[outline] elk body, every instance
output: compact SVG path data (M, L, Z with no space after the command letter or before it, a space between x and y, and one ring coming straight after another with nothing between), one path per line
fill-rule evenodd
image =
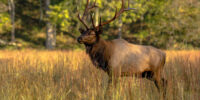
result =
M119 12L116 12L115 16L110 20L106 22L102 23L100 18L100 24L97 26L95 26L93 20L92 15L91 17L93 28L88 28L88 27L83 20L84 15L82 18L78 15L79 20L81 21L86 28L86 30L80 29L81 35L78 39L78 43L82 43L85 45L87 54L89 54L90 57L94 65L104 70L110 77L110 78L109 82L113 81L111 77L131 76L135 75L137 77L146 78L150 80L154 81L156 86L159 90L163 88L166 83L166 79L165 81L161 76L165 62L166 56L166 54L162 51L153 47L149 46L138 45L130 43L125 40L121 39L116 39L109 41L108 41L101 39L100 34L102 34L102 26L109 23L114 20L122 13L125 11L129 10L132 8L125 9L124 6L124 1L122 0L122 7ZM87 0L87 3L86 8L84 14L88 13L89 9L96 7L95 2L90 8L89 5L89 0Z

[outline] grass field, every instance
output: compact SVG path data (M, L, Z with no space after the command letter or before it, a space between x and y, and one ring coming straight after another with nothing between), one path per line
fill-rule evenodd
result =
M95 68L91 63L88 57L84 51L44 51L30 50L10 51L4 50L0 52L0 100L103 100L105 91L106 93L106 88L108 77L104 72L100 70ZM167 95L167 100L199 100L200 98L200 51L166 51L167 55L167 59L164 71L164 77L168 80ZM111 97L115 100L158 100L159 96L158 92L153 82L145 79L139 79L132 77L124 77L126 78L121 78L119 82L116 87L112 89L112 93Z

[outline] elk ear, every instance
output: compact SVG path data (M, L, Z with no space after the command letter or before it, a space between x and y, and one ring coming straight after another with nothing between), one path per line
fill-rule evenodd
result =
M79 32L82 33L85 31L84 29L80 28L79 27Z
M96 32L98 35L103 33L103 31L101 27L99 27L96 31Z

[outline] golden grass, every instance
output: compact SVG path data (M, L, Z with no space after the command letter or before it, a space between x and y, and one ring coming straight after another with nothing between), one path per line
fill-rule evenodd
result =
M106 91L107 79L107 75L103 71L96 68L92 65L90 60L84 51L46 51L30 50L10 51L4 50L0 52L0 99L3 100L104 100L104 94ZM167 95L167 100L196 100L200 99L200 51L166 51L167 55L167 60L164 71L164 77L168 80ZM112 89L112 96L113 100L158 100L159 95L154 83L148 80L144 79L139 79L132 77L125 77L120 79L119 84L118 82L117 87Z

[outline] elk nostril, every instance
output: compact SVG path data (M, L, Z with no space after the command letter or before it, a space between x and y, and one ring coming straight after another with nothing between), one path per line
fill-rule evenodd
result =
M80 37L76 40L80 43L82 39L81 37Z

